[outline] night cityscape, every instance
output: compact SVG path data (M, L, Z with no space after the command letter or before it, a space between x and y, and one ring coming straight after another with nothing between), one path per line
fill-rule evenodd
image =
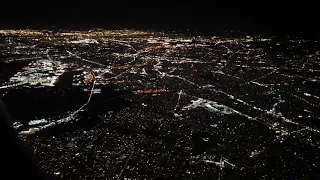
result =
M265 33L240 30L223 30L227 25L210 34L201 21L198 27L190 30L181 26L178 30L155 29L153 25L141 28L81 28L33 28L1 28L0 33L0 96L12 117L12 126L40 169L54 179L312 179L318 179L320 162L320 88L320 42L319 35L298 33Z

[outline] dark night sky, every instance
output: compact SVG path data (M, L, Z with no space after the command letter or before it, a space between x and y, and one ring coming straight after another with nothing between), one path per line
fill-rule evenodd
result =
M176 29L193 28L202 31L212 31L216 29L233 29L257 31L265 30L282 32L295 31L308 31L317 32L319 29L316 23L316 11L310 4L286 3L279 4L275 3L267 3L259 2L259 4L251 3L232 3L228 1L206 2L202 1L194 1L194 3L179 3L175 1L163 1L141 2L131 1L130 3L119 0L112 2L98 3L94 1L87 1L82 3L69 1L64 3L66 8L1 8L0 15L0 22L2 27L16 28L33 27L47 27L54 25L59 27L78 28L93 28L97 27L112 28L129 28L133 27L138 28L171 28ZM65 1L49 1L48 4L56 5Z

